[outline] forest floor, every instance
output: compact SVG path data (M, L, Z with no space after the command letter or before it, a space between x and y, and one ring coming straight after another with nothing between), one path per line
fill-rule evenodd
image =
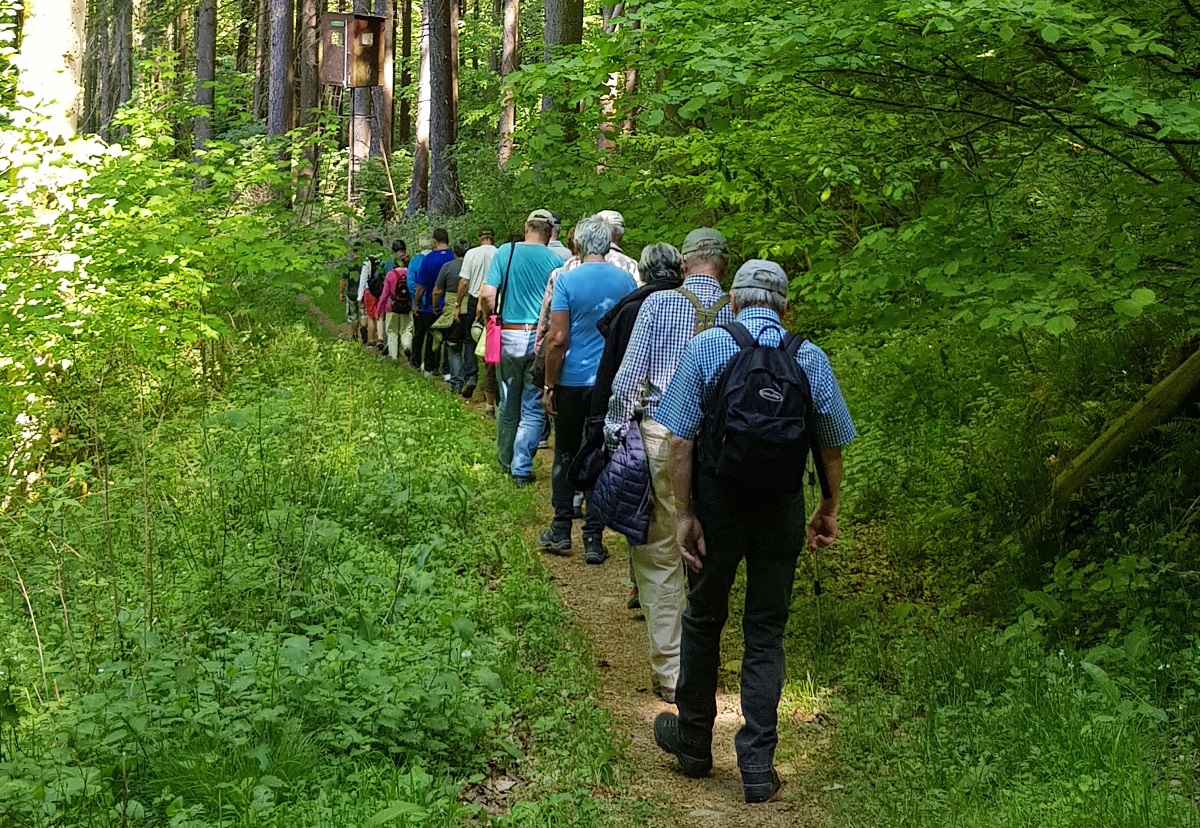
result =
M691 828L726 826L734 828L809 828L829 823L819 803L822 774L817 766L827 735L822 727L793 727L781 720L781 729L789 731L787 759L776 763L785 784L776 800L763 805L745 805L732 741L741 723L740 703L736 689L723 684L718 695L718 718L713 740L714 768L708 779L691 780L674 771L674 760L655 745L651 723L660 712L675 710L652 694L645 615L626 608L630 585L626 541L612 533L605 537L610 559L599 567L583 563L580 527L575 525L573 550L566 555L542 554L543 564L575 619L592 643L599 702L614 715L614 740L624 744L629 767L628 794L653 804L658 825ZM535 464L546 526L550 518L550 452L541 451ZM314 319L330 333L349 339L349 328L303 296ZM735 616L728 625L723 663L740 656ZM466 405L484 417L482 391ZM534 544L543 525L524 527L528 542Z

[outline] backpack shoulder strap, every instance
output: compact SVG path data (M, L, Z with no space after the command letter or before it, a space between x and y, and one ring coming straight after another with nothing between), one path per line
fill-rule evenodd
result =
M745 327L740 323L735 321L730 323L721 325L720 327L730 333L739 347L743 350L749 348L757 347L758 343Z
M803 337L790 332L786 332L781 340L780 346L792 359L796 359L800 348L807 340Z
M698 314L703 312L704 308L698 297L693 292L687 288L681 286L674 289L675 292L685 297L693 306Z
M707 313L711 314L713 320L715 321L716 317L722 309L726 307L730 302L730 297L728 293L721 296L712 306L707 309Z

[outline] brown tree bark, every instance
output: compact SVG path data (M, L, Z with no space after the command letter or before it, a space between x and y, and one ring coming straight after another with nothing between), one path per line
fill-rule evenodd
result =
M401 37L402 41L401 54L401 91L399 134L401 143L408 144L412 139L411 118L411 98L412 98L410 61L412 53L412 0L401 0Z
M267 116L269 96L270 63L269 59L270 43L270 29L269 0L255 0L256 6L255 69L253 100L253 113L255 118L265 120Z
M457 0L427 0L430 80L430 163L429 211L441 215L460 215L464 210L463 199L460 191L454 154L455 138L455 93L457 66L452 32L457 4Z
M240 0L235 59L235 68L238 73L246 73L249 68L249 60L251 41L256 15L255 0Z
M513 134L515 130L515 103L514 92L510 84L504 83L507 76L518 68L519 20L519 0L504 0L503 41L500 70L503 88L503 107L499 123L499 139L498 162L502 170L513 154Z
M429 207L430 141L430 69L429 40L430 0L424 0L422 7L422 24L420 29L419 64L412 179L405 214L410 216Z
M583 16L584 7L583 0L545 0L544 60L548 63L555 57L562 46L582 44ZM543 111L558 108L550 95L544 95L542 102Z
M195 74L196 86L194 99L196 106L204 108L194 117L193 142L193 151L202 150L206 144L213 136L212 116L215 98L213 84L215 77L217 0L200 0L196 10L195 27Z
M303 127L312 124L315 119L320 97L319 60L319 47L321 4L320 0L300 0L297 25L299 31L298 46L299 79L298 124ZM303 198L311 197L314 176L318 161L318 147L314 142L304 148L305 161L298 172L300 178L299 190Z
M113 0L112 34L110 42L110 48L112 52L112 72L109 85L112 94L107 97L109 106L101 115L106 135L110 140L122 137L128 130L123 127L115 129L110 125L118 110L132 99L133 87L133 51L134 7L133 0Z
M291 82L293 11L292 0L267 0L269 7L270 33L267 135L282 135L287 131L291 121Z

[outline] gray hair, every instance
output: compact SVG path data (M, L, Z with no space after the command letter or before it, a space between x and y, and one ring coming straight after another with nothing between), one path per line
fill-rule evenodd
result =
M427 234L419 236L419 248L423 251L431 250L434 243L432 236Z
M786 297L775 291L757 287L733 288L730 293L732 298L737 304L739 309L754 306L769 308L782 314L787 301Z
M666 243L656 243L644 247L641 253L639 264L639 271L646 283L662 281L677 281L682 277L680 252L673 246Z
M718 279L726 275L728 268L728 256L724 253L709 248L691 252L682 257L689 270L693 271L705 264L712 264L716 267Z
M611 247L612 239L612 233L610 225L598 216L590 216L580 220L576 226L574 240L581 258L588 255L604 255L608 253Z

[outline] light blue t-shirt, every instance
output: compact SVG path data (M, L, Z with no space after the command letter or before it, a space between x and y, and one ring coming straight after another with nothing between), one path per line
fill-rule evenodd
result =
M536 324L539 318L542 301L550 273L562 265L562 260L544 245L519 241L514 252L512 244L506 243L500 246L493 258L486 277L486 284L499 290L512 252L512 262L506 286L500 297L503 322L513 324Z
M570 387L584 387L594 385L605 342L597 327L599 320L621 299L638 287L629 273L611 264L603 262L583 263L558 277L553 288L551 311L568 311L570 316L569 341L558 383Z

